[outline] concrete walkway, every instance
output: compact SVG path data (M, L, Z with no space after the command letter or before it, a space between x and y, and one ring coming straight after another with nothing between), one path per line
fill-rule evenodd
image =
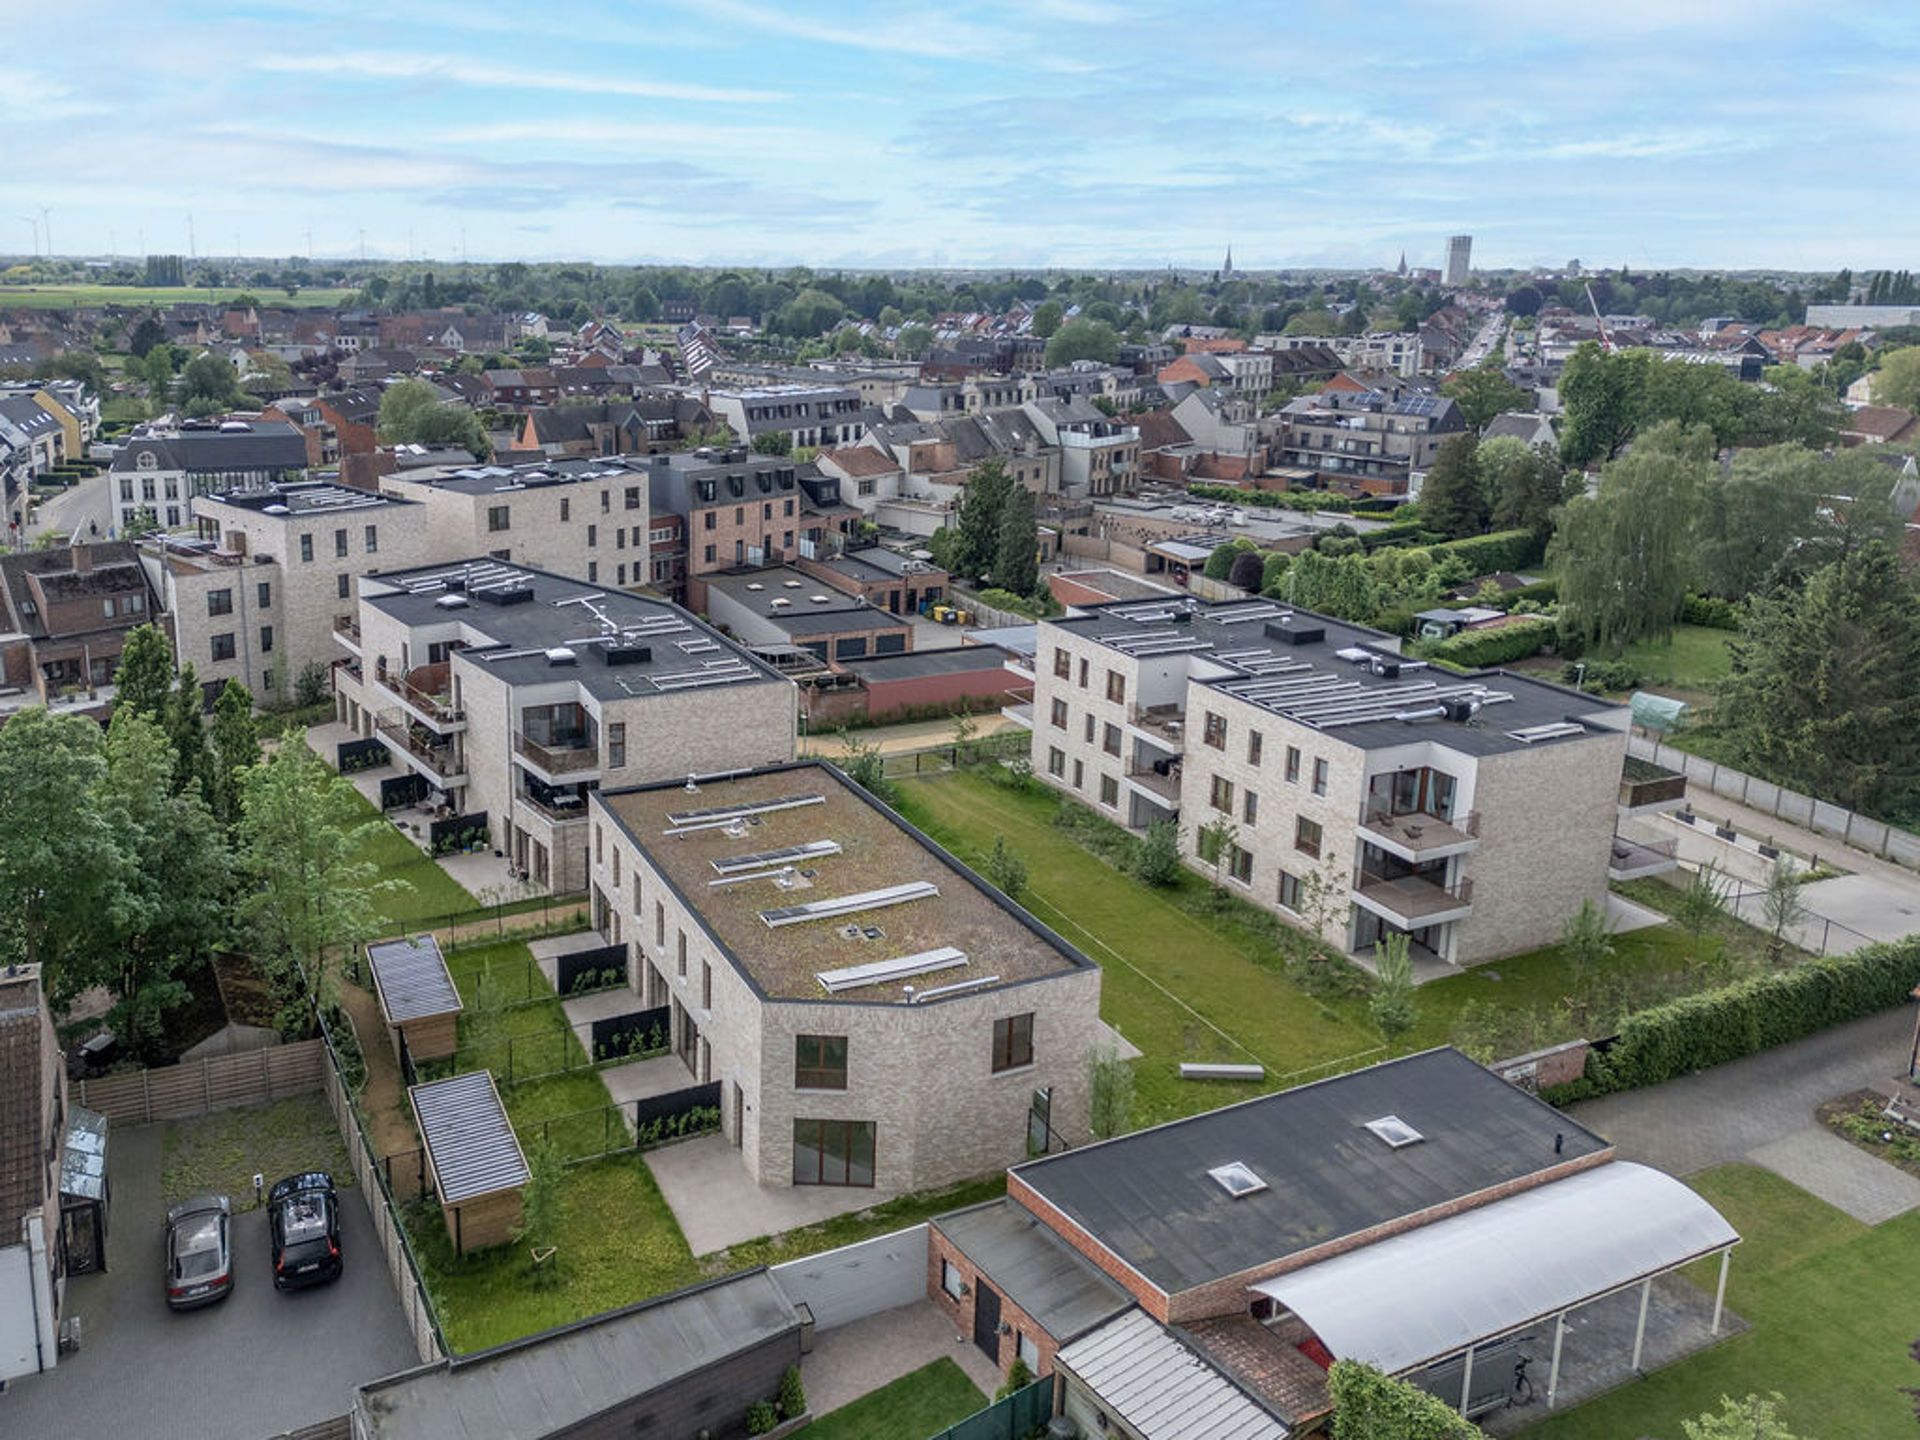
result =
M862 745L876 745L882 755L906 754L952 746L954 721L949 718L852 731L853 738ZM828 731L802 736L799 749L802 755L815 755L834 760L845 758L846 747L839 732ZM982 740L1019 726L996 711L972 716L976 727L974 740Z
M1920 1181L1827 1131L1814 1117L1823 1102L1905 1073L1915 1023L1911 1009L1904 1008L1848 1024L1791 1044L1648 1089L1601 1098L1570 1108L1575 1119L1613 1141L1622 1156L1683 1176L1725 1163L1746 1163L1768 1169L1865 1223L1876 1224L1920 1206Z
M814 1351L804 1359L802 1369L810 1410L821 1417L945 1356L952 1358L983 1393L982 1407L1002 1382L1002 1378L984 1354L956 1331L952 1323L929 1301L923 1301L882 1312L818 1334Z

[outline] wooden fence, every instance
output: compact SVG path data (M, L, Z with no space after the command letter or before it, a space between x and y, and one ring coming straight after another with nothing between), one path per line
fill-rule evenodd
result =
M187 1118L222 1109L270 1101L320 1090L327 1067L323 1042L317 1038L232 1054L206 1057L169 1066L103 1076L76 1082L73 1096L75 1103L99 1112L116 1124L138 1125L160 1120Z

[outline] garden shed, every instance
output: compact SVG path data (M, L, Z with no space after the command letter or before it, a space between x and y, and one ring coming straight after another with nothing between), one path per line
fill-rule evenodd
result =
M409 1056L414 1062L451 1057L457 1049L458 1018L463 1005L436 940L429 934L368 944L367 955L374 984L396 1057Z
M509 1242L522 1222L522 1195L530 1176L529 1167L505 1111L490 1071L476 1071L409 1088L409 1094L426 1152L429 1172L450 1238L459 1254Z

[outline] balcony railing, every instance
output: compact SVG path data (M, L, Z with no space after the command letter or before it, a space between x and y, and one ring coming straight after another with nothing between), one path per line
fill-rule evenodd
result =
M1177 751L1183 745L1186 729L1186 712L1173 703L1149 706L1134 705L1129 707L1128 718L1132 725L1168 743Z
M335 616L333 628L336 633L356 643L361 640L361 629L356 615L349 614Z
M385 688L422 712L443 723L452 723L464 720L464 709L454 704L450 693L430 691L410 682L406 677L388 670L379 672L379 681Z
M585 797L568 794L557 794L544 801L529 792L520 792L515 798L525 803L537 812L555 822L562 822L585 819L588 807Z
M437 746L423 740L416 734L412 723L402 718L384 717L376 720L376 727L379 732L402 745L410 755L438 775L450 779L464 773L464 768L452 745Z
M1471 905L1473 884L1470 878L1448 886L1415 874L1391 878L1362 870L1354 890L1355 895L1392 914L1396 919L1419 923L1442 914L1464 910Z
M571 773L598 768L599 754L596 744L580 743L568 746L545 746L531 740L523 734L515 734L515 746L518 753L550 774Z
M1363 829L1390 842L1403 851L1422 853L1469 846L1479 838L1480 817L1477 811L1449 820L1423 812L1395 813L1380 805L1368 804L1363 806L1360 822Z
M1177 808L1180 800L1180 782L1179 767L1175 764L1166 774L1146 765L1130 765L1125 772L1126 776L1164 801L1169 807Z

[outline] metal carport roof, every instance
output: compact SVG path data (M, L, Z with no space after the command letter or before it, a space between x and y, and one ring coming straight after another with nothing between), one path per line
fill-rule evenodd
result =
M1305 1322L1337 1357L1369 1362L1392 1374L1451 1354L1737 1243L1741 1237L1709 1203L1673 1177L1634 1163L1617 1160L1249 1287L1289 1308Z
M461 1011L463 1005L435 938L431 934L368 944L367 954L379 996L390 1023L398 1023Z
M1182 1341L1137 1308L1114 1319L1058 1352L1057 1363L1080 1381L1134 1433L1146 1440L1286 1440L1290 1430Z
M443 1204L455 1204L481 1196L522 1186L530 1179L528 1166L495 1087L491 1073L483 1069L412 1087L409 1093Z

